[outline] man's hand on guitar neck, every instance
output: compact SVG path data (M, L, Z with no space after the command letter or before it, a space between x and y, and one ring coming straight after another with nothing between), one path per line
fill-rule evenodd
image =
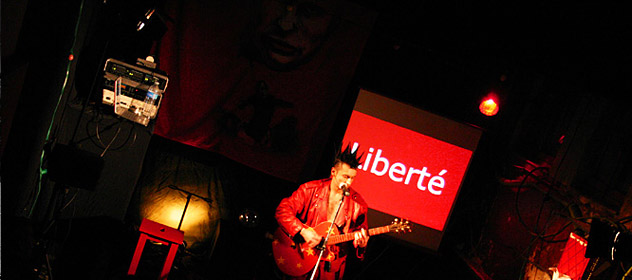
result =
M315 247L321 242L322 238L312 227L306 227L308 228L303 228L300 232L300 234L304 239L306 243L310 248L314 248Z
M354 247L362 247L362 248L366 247L369 239L369 237L364 228L362 228L361 231L358 231L354 232L354 239L353 243Z

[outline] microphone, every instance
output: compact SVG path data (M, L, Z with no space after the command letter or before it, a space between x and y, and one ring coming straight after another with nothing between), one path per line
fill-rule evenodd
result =
M344 183L340 183L339 188L343 191L343 195L345 196L349 196L350 194L349 189L346 183L342 182Z

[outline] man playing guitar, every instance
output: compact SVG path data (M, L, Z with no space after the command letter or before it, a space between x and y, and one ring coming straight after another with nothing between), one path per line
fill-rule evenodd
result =
M367 205L359 194L350 188L357 174L357 168L360 164L360 158L348 146L337 154L333 164L329 178L312 181L303 184L288 197L281 201L276 210L275 217L282 231L287 237L288 242L280 242L276 238L273 243L277 266L292 279L309 279L321 249L325 247L319 266L314 279L342 279L346 263L346 257L350 251L355 249L356 257L362 258L369 239L367 220ZM353 248L346 242L328 246L321 244L332 222L334 224L331 235L344 234L352 237ZM338 206L340 208L336 217ZM295 255L299 257L290 257Z

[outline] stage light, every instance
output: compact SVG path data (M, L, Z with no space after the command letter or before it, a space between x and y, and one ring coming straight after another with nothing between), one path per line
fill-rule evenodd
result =
M148 21L149 23L150 18L151 18L155 11L155 8L152 8L145 12L144 18L139 21L138 20L136 32L137 31L141 31L145 26Z
M487 96L479 105L479 109L481 113L487 116L493 116L497 114L499 110L498 98L492 93Z
M143 21L139 21L137 24L137 31L141 31L144 28L145 24Z
M206 239L208 232L205 228L210 223L219 218L213 215L213 212L209 204L209 200L193 194L182 189L164 188L160 192L152 193L141 206L141 216L151 220L173 228L178 228L185 232L184 240L190 244Z

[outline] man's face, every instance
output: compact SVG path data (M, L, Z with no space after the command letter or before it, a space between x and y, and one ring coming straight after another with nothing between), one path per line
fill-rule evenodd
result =
M340 163L333 167L331 171L332 179L333 183L338 186L342 183L346 183L349 188L352 184L356 175L357 175L357 170L352 168L346 163Z
M262 20L256 30L255 44L262 58L267 65L280 70L289 70L294 67L305 62L318 49L325 37L332 19L331 8L332 10L331 0L264 0L262 6Z

